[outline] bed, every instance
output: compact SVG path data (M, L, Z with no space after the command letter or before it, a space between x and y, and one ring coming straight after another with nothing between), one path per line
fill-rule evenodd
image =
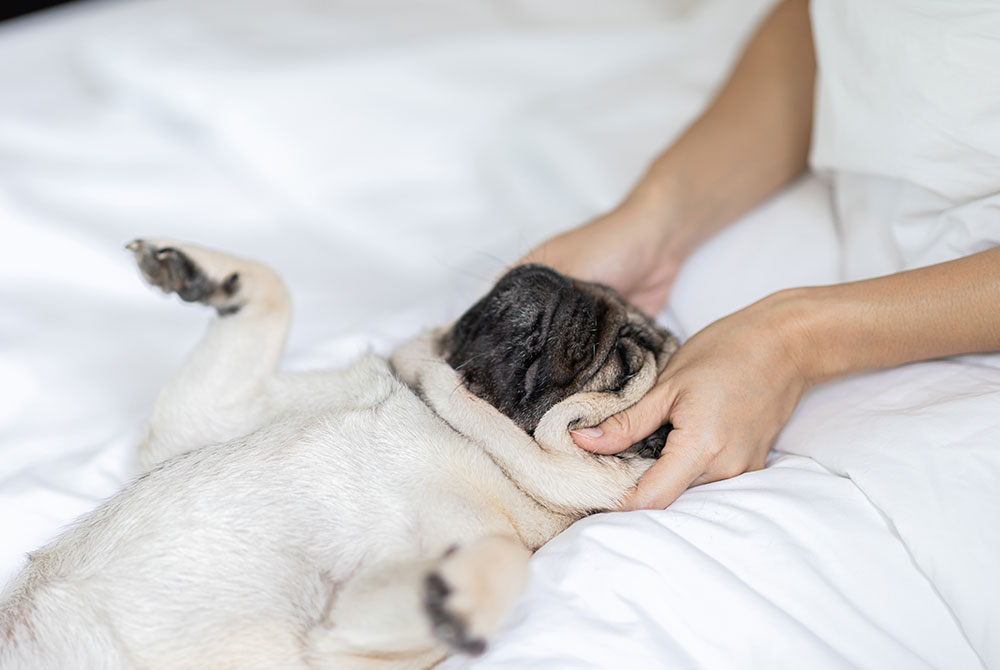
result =
M133 474L132 452L158 389L197 339L209 315L154 294L140 281L123 244L143 234L190 240L267 261L286 277L297 307L285 367L341 366L368 348L384 353L422 329L453 319L531 245L613 205L645 165L703 107L769 3L762 0L537 0L295 0L93 0L0 24L0 579L7 581L30 552L120 488ZM595 515L574 525L535 554L528 588L496 641L481 658L450 658L444 668L712 668L755 667L1000 668L1000 358L980 354L855 376L814 389L802 401L764 470L690 490L666 511ZM779 287L837 282L840 262L827 185L812 175L796 182L699 250L683 270L661 320L683 336Z

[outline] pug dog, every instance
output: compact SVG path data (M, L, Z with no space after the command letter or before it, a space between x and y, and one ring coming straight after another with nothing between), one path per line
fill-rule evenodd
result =
M0 598L0 666L6 670L82 668L397 669L430 667L451 652L481 653L525 582L529 554L585 514L614 508L659 454L667 428L616 456L590 454L574 445L569 430L594 425L633 404L648 391L678 345L675 338L607 287L572 279L537 264L514 268L454 324L422 335L397 349L388 360L367 354L346 370L283 374L277 371L290 318L290 297L279 276L264 265L193 245L138 239L128 245L148 283L217 312L202 340L159 395L137 457L144 473L47 546L33 553Z

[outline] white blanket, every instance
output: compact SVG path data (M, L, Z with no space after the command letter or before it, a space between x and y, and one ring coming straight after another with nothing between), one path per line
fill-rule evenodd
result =
M117 490L131 475L131 451L157 391L197 338L208 314L153 294L141 283L121 246L132 237L154 235L193 240L265 260L285 275L297 305L286 366L342 365L369 346L383 353L421 329L453 318L530 245L615 203L646 163L702 106L768 2L732 0L469 2L441 0L322 3L251 0L96 2L0 26L0 580L10 577L28 552ZM668 667L1000 667L997 559L1000 554L1000 369L994 356L924 364L845 380L811 392L780 439L782 455L761 472L691 490L665 512L599 515L576 525L537 553L528 591L496 644L479 660L453 658L448 667L563 668ZM806 178L701 249L685 268L664 319L683 335L779 287L836 281L838 260L825 186Z

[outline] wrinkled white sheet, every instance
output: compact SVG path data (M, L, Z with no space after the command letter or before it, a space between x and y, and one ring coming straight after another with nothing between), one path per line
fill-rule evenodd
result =
M149 292L120 246L133 237L152 234L194 240L265 260L285 275L297 305L286 365L295 368L342 364L369 346L383 352L422 328L450 320L530 245L613 204L650 158L700 109L767 1L475 2L440 0L325 3L264 1L142 0L94 3L0 26L0 580L10 576L24 556L128 481L131 450L157 390L197 338L208 314ZM977 667L1000 664L993 633L998 624L1000 371L988 356L861 376L818 389L808 397L778 444L786 453L764 471L691 490L666 512L599 516L580 522L534 558L532 584L496 645L480 660L452 659L447 667L510 668L722 667ZM664 319L684 335L778 287L836 281L839 258L824 186L806 178L710 243L686 266Z

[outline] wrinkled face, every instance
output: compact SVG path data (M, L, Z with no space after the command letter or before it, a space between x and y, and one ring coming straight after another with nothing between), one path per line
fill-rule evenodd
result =
M442 356L460 375L469 390L505 414L531 435L542 417L554 405L572 395L584 391L618 392L645 365L650 365L649 351L663 365L668 357L661 352L673 350L676 339L607 286L571 279L543 265L524 265L509 271L484 298L471 307L441 340ZM629 450L648 457L658 456L667 428Z

